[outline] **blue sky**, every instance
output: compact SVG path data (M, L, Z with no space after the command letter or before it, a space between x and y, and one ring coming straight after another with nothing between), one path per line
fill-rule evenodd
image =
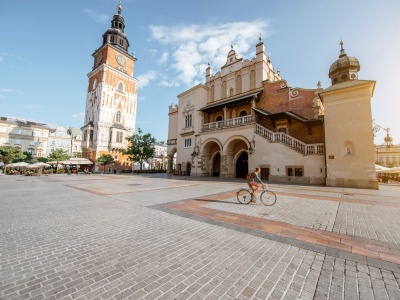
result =
M292 87L315 88L319 79L325 88L330 86L328 71L331 64L338 58L341 38L347 54L358 58L361 64L360 79L376 80L377 84L372 102L373 119L384 128L390 127L390 133L396 144L400 144L400 98L397 93L400 80L400 17L400 0L373 1L365 0L298 0L199 1L123 0L122 4L127 34L130 44L129 53L135 52L137 59L134 75L139 80L137 121L136 127L150 133L160 141L166 141L168 128L168 105L178 102L176 96L196 84L204 82L205 68L209 60L215 74L224 63L232 42L240 57L251 60L255 55L255 46L261 33L269 55L275 68L280 69L282 78ZM2 29L2 37L0 45L0 115L26 119L46 123L53 127L60 125L78 127L82 126L88 78L93 62L91 55L102 43L101 35L110 27L112 17L117 11L118 0L36 0L0 0L0 25ZM375 142L381 144L386 133L381 129L376 135Z

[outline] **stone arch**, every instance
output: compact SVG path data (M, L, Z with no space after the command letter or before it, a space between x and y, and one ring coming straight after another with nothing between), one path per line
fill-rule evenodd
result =
M248 140L245 136L239 135L235 135L226 140L223 147L223 154L224 156L221 164L221 168L224 173L224 177L230 178L240 176L238 177L243 177L243 173L244 174L248 172L248 163L241 165L241 169L237 171L237 162L239 157L246 151L246 161L248 158L248 151L250 144Z
M214 138L210 138L205 141L202 144L200 151L201 167L201 171L202 175L207 176L211 176L215 175L213 170L220 169L220 167L216 168L214 165L217 153L219 154L219 158L223 148L221 143L218 139Z
M167 173L169 174L173 174L174 172L173 173L174 167L174 156L175 156L177 152L177 148L175 146L168 154L168 166Z

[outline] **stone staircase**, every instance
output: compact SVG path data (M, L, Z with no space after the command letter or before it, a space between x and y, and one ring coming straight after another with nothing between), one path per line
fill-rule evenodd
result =
M265 138L271 142L276 142L281 143L286 146L301 154L305 155L318 154L324 154L324 143L314 144L307 144L299 140L294 138L287 134L282 132L274 132L256 123L256 128L255 133Z

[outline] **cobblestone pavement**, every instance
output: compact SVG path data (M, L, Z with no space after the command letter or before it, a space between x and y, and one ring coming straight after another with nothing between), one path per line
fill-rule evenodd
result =
M0 299L400 299L400 222L398 217L400 208L400 186L382 186L379 191L317 187L270 185L278 197L277 203L269 208L258 203L241 206L235 199L235 191L244 184L237 180L216 180L169 177L165 175L154 176L120 175L56 175L38 177L0 176Z

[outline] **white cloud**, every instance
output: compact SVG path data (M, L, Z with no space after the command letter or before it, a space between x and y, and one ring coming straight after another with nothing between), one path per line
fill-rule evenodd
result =
M4 89L0 89L0 92L4 92L9 93L13 91L12 89L2 88Z
M232 43L238 56L247 59L253 59L249 55L254 52L255 45L258 43L259 34L267 35L268 21L256 20L252 22L237 22L222 24L194 25L187 25L167 27L168 26L150 26L151 38L166 46L171 55L166 56L167 50L159 60L165 63L170 56L171 66L176 73L174 77L177 81L173 82L162 80L160 84L166 86L175 86L179 83L183 83L186 85L193 85L199 82L204 82L205 70L209 61L214 69L218 69L225 64L227 55Z
M143 74L138 76L137 79L139 80L138 85L138 89L143 88L149 84L152 80L156 79L156 72L152 70L150 70Z
M29 64L32 65L34 64L30 61L31 60L26 59L23 57L10 53L5 52L1 52L0 55L0 62L3 61L4 61L4 57L10 57L18 60Z
M168 59L169 57L169 53L167 52L163 52L163 53L160 59L159 58L159 63L161 64L165 63Z
M79 112L81 113L76 113L70 116L73 118L78 119L83 119L84 115L84 112Z
M86 14L93 20L98 23L100 23L104 24L109 22L110 20L109 16L104 14L102 14L90 9L84 9L85 14Z

